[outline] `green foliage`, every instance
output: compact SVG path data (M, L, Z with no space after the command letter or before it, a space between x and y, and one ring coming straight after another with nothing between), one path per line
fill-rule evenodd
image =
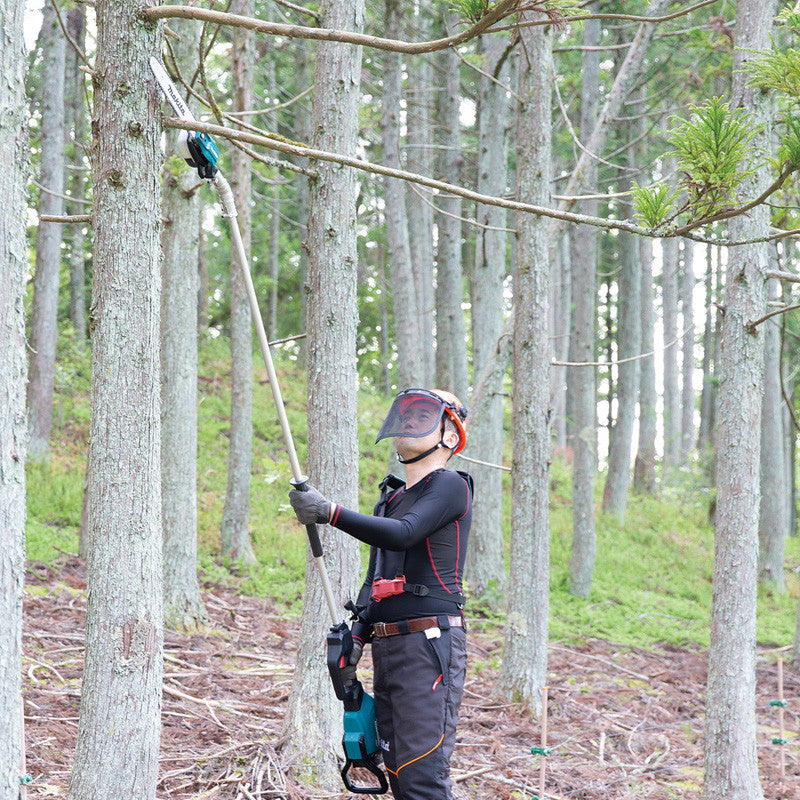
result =
M767 90L781 91L794 105L800 101L800 50L793 48L782 50L778 49L773 39L771 49L763 52L757 57L745 63L744 68L749 73L751 85Z
M785 117L784 122L786 131L780 143L778 153L778 159L780 163L784 163L788 162L793 168L800 168L800 118L790 114Z
M678 194L676 190L665 184L644 187L635 182L632 187L635 213L636 218L649 228L655 229L661 226L673 212L675 200Z
M491 8L493 4L490 0L452 0L448 5L450 10L468 20L472 22L478 22Z
M756 157L750 144L761 128L751 115L742 108L731 109L729 104L715 96L698 106L690 106L691 116L687 119L679 119L670 133L670 142L674 149L672 153L678 160L678 166L683 175L681 186L687 191L689 207L694 218L706 217L736 204L739 200L737 189L746 178L754 173Z
M790 5L785 7L777 16L777 21L796 33L800 33L800 2L796 2L793 7Z

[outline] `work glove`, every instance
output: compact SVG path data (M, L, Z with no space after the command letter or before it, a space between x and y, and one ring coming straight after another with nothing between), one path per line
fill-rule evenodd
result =
M301 491L294 489L290 490L289 495L290 502L300 523L306 525L328 523L332 504L314 487L308 486L306 491Z
M345 687L350 687L356 682L356 674L357 664L363 652L363 644L358 640L354 638L352 649L348 659L348 663L340 671L342 681Z

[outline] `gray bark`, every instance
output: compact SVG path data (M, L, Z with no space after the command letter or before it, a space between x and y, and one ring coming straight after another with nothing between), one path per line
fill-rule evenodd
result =
M63 227L57 223L40 223L37 229L36 260L31 327L31 351L27 397L30 437L28 454L31 459L46 459L49 454L49 441L52 421L57 327L57 314L62 235ZM39 182L41 186L38 211L40 215L60 215L64 213L63 191L64 187L64 96L65 40L52 5L44 5L41 39L43 61L41 98L40 165Z
M596 537L594 513L594 479L597 467L596 398L596 375L593 367L574 367L571 376L573 425L572 447L573 451L573 532L570 568L570 592L586 597L590 589L596 554ZM573 324L570 351L575 362L590 362L595 360L597 232L592 226L579 226L572 234L572 282ZM599 50L586 50L583 55L580 136L585 141L596 128L596 114L599 80ZM584 26L584 46L594 47L600 42L600 20L587 20ZM595 186L597 173L596 161L590 161L585 166L580 187L592 191ZM586 199L578 206L582 214L597 215L597 201Z
M656 464L656 408L657 398L654 354L640 360L639 405L639 422L638 443L634 466L634 490L638 493L654 494L656 490L655 468ZM639 242L641 289L641 346L643 354L653 352L655 318L654 293L652 262L652 240L644 239Z
M422 385L431 386L435 379L434 292L433 266L434 262L433 238L434 212L429 203L412 189L406 195L409 231L415 232L410 238L411 260L415 278L419 324L422 367ZM420 56L412 59L409 64L409 78L407 92L407 168L422 175L433 175L434 168L433 146L434 142L433 112L435 92L431 56ZM419 0L411 40L426 41L432 38L431 11L431 0Z
M714 425L713 416L715 390L714 381L714 307L712 303L714 295L714 279L713 246L709 244L707 248L705 299L706 316L703 337L703 347L702 368L703 380L700 405L700 421L697 446L702 461L707 455L706 451L712 442L712 433Z
M307 228L309 196L309 178L301 173L297 173L294 179L296 183L298 212L297 216L300 244L300 284L302 300L301 307L301 330L305 332L307 328L307 306L305 294L302 290L307 281L308 261ZM294 50L295 64L298 87L305 89L310 82L308 44L305 40L297 40ZM295 125L295 135L298 141L308 143L311 139L311 112L302 106L294 115ZM303 367L306 363L307 341L303 339L300 343L299 360ZM303 165L307 165L307 159L296 159Z
M162 233L161 360L161 384L162 454L161 477L163 529L164 621L166 626L175 630L193 632L208 621L200 593L197 569L197 424L198 329L197 309L200 194L192 189L197 183L196 171L187 167L182 173L176 174L168 170L164 176L162 215L165 221ZM191 75L196 70L200 30L192 21L175 20L172 27L181 39L173 41L172 49L182 74ZM167 156L175 155L178 134L172 131L167 138Z
M756 605L758 539L759 473L764 336L751 334L747 325L764 315L766 308L766 271L768 264L768 244L762 243L730 248L726 278L718 425L717 496L711 625L705 725L705 800L759 800L763 796L758 775L755 708ZM743 62L754 57L754 52L769 47L771 26L777 3L758 0L738 0L733 65L733 105L749 109L765 126L753 144L768 151L770 139L769 95L747 86ZM769 233L769 208L760 205L748 214L731 220L730 235L737 240L763 237ZM741 188L745 196L759 196L769 183L769 168L765 164Z
M66 123L72 128L72 153L69 183L71 196L77 200L85 199L85 179L84 158L87 147L84 87L86 74L78 68L79 58L73 47L69 47L66 52L65 93L69 99L65 116ZM69 228L70 302L70 318L74 333L76 347L83 348L87 337L85 283L85 226L73 223ZM86 26L85 10L81 5L67 12L67 28L74 41L85 51ZM71 214L85 214L85 206L77 202L72 202L67 211Z
M349 507L357 507L358 469L356 330L357 318L356 178L352 171L319 162L319 178L311 183L308 227L309 263L308 282L308 470L312 481L324 494ZM304 765L300 770L318 786L339 789L340 777L334 760L341 742L341 707L335 700L322 656L329 615L315 569L309 561L293 683L284 728L290 742L292 762ZM313 147L354 156L357 144L361 64L361 48L338 43L319 43L317 55L312 112ZM335 596L342 602L354 593L359 583L360 561L358 542L326 525L320 532ZM321 26L361 32L364 22L364 0L333 0L322 4Z
M617 407L615 423L611 434L607 477L605 486L603 506L605 511L616 515L624 523L631 472L631 453L637 400L639 394L640 360L634 360L618 364L618 375L616 389ZM619 256L618 305L617 337L619 359L623 361L641 354L641 318L642 308L640 251L638 238L621 231L617 239ZM619 181L620 190L625 191L631 182L623 179Z
M469 468L480 490L475 497L470 538L465 567L465 579L476 596L483 596L492 588L498 600L505 583L502 525L502 486L500 470L475 464ZM472 316L473 373L479 376L502 332L504 303L503 288L506 272L507 234L498 230L477 229L471 298ZM505 90L487 78L480 80L478 112L479 142L478 191L486 194L504 195L507 187L507 145L508 103ZM503 404L502 400L503 372L498 372L487 387L488 397L484 412L470 423L467 455L495 464L502 462L503 424ZM504 41L493 40L493 47L483 36L478 46L484 56L482 69L493 75L506 46ZM477 208L478 222L494 228L506 227L506 213L502 208L484 205ZM498 76L504 83L507 79L508 69L503 69Z
M137 15L145 3L98 0L93 129L97 137L93 163L95 252L91 323L93 327L90 438L89 532L90 548L87 569L86 650L74 767L67 796L71 800L98 800L113 797L154 800L157 784L162 682L162 600L159 377L160 233L160 96L147 67L148 54L161 51L161 27L142 23Z
M761 324L759 333L764 338L764 393L762 401L760 459L760 489L761 493L758 530L759 538L759 559L758 564L759 582L782 594L786 591L784 568L785 540L789 528L787 496L789 492L784 454L786 439L783 427L783 400L781 384L780 365L781 338L778 319L773 318ZM777 302L780 298L780 284L776 279L770 279L768 286L768 299Z
M681 429L680 378L678 362L679 344L677 340L678 334L678 240L674 238L661 239L662 261L662 311L664 348L663 365L663 427L664 435L663 478L666 483L674 482L680 462Z
M511 550L508 607L502 665L497 682L497 694L518 700L537 714L541 711L541 689L546 683L547 665L549 576L549 469L551 445L549 432L549 364L551 348L547 331L549 286L548 223L544 218L517 213L517 240L514 279L516 303L514 336L513 437ZM551 141L550 137L552 41L551 26L522 28L518 91L521 98L517 116L517 196L544 206L550 202ZM535 19L542 15L523 10L521 19Z
M464 314L462 310L463 284L461 237L462 202L459 197L440 194L436 198L440 213L436 217L438 234L436 300L436 375L437 385L454 393L461 398L466 398L469 384L467 364ZM460 109L461 102L460 63L457 54L444 50L438 59L443 78L438 100L438 123L442 133L440 139L443 148L440 152L438 169L441 179L459 184L462 165ZM455 19L449 15L450 22Z
M569 333L571 325L571 282L572 266L569 234L563 232L558 241L557 256L554 260L554 267L551 273L552 323L551 334L554 338L554 358L562 362L569 360ZM551 403L553 411L554 447L564 454L567 446L567 420L568 416L567 403L568 384L567 377L567 368L555 366L551 372Z
M695 335L693 300L695 283L694 262L694 243L685 239L682 243L681 303L683 325L682 358L681 430L681 444L680 453L681 463L685 465L688 461L695 440L694 423L695 401L694 385L695 357L694 351Z
M405 203L405 187L403 182L392 178L385 178L384 184L387 251L395 325L394 330L397 349L397 383L400 388L420 386L425 378L422 362L422 345L419 321L418 301L411 261L411 255ZM403 63L400 53L386 52L383 57L383 97L380 123L382 138L383 164L393 169L399 169L401 96ZM402 7L399 0L385 0L385 37L400 38Z
M231 421L229 441L228 476L226 494L221 526L221 553L249 565L256 562L249 536L248 523L250 482L252 459L252 317L241 271L237 263L237 254L231 249ZM245 111L253 108L253 73L255 56L252 32L236 27L233 34L233 57L232 72L235 111ZM239 215L238 222L246 252L249 260L251 241L251 215L250 206L251 188L250 159L238 149L232 149L230 181ZM253 16L253 0L235 0L231 10L244 16ZM243 120L249 123L249 116L244 116Z
M29 171L25 92L26 54L24 40L24 5L16 0L0 0L0 19L4 20L4 45L0 52L0 69L5 79L0 82L0 162L5 165L0 174L0 244L0 351L4 354L0 362L0 522L0 717L3 721L3 745L0 749L0 796L14 798L18 795L23 746L23 715L21 687L23 588L25 569L25 469L27 436L25 408L26 352L24 300L27 268L25 219L26 213L26 187Z

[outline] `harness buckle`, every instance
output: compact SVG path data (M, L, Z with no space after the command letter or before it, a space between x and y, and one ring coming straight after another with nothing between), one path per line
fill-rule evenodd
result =
M393 579L380 579L373 581L372 588L371 598L377 602L385 598L401 594L404 592L405 580L405 576L399 576Z

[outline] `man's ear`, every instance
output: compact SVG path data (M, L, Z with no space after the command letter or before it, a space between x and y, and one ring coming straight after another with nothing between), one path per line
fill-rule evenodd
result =
M452 450L458 445L459 439L458 435L455 431L449 430L445 432L443 439L446 446L451 450Z

